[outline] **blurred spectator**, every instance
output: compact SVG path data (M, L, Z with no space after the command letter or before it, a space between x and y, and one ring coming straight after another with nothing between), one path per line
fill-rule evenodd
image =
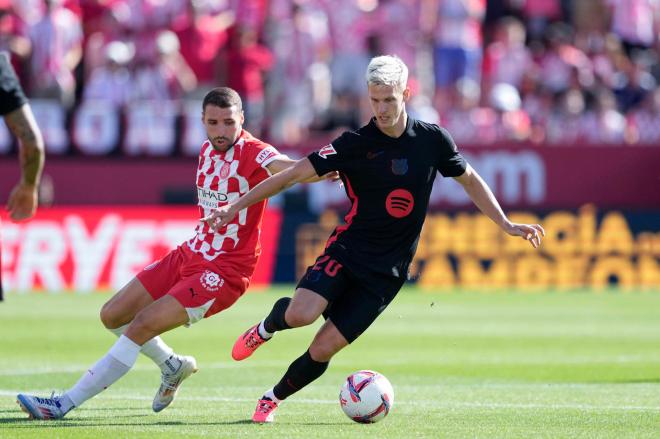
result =
M660 42L659 38L660 32L660 5L657 0L606 0L609 6L611 15L610 22L612 31L621 38L627 54L631 56L633 51L637 49L647 49L655 46Z
M561 7L561 0L522 0L522 15L526 24L526 27L531 39L538 39L543 36L548 25L552 22L560 19L562 14Z
M610 90L603 88L597 93L596 97L595 108L585 114L582 118L581 125L583 136L586 142L594 144L620 144L624 143L624 134L626 126L626 122L624 117L617 109L616 99L614 95Z
M614 92L617 100L619 109L624 112L627 112L638 105L645 99L646 95L652 92L657 86L655 78L649 71L651 60L643 56L641 51L636 54L634 62L630 63L626 72L621 72L619 81L615 86Z
M104 50L106 62L103 66L96 67L92 72L84 88L84 100L104 100L118 107L122 106L128 103L133 94L133 80L130 72L128 68L128 63L132 60L134 53L134 49L129 45L119 41L115 41L107 45Z
M525 28L520 21L512 17L506 17L499 22L496 29L494 41L487 46L484 63L484 83L487 92L494 84L503 83L520 87L524 76L533 66L530 51L525 45Z
M547 49L540 62L540 68L542 81L553 93L559 93L564 91L570 87L575 68L581 74L584 70L588 77L591 66L589 58L572 44L573 32L571 28L567 25L562 23L555 23L548 28L547 39Z
M559 102L550 115L546 125L546 141L550 144L572 145L581 140L582 122L583 115L586 109L586 103L583 93L577 89L571 89L560 95Z
M61 6L61 0L43 0L44 14L38 21L29 27L29 35L32 45L32 49L30 61L30 89L33 97L58 99L65 108L70 108L74 103L76 83L74 71L82 57L82 30L79 18L68 9Z
M0 51L5 51L9 53L12 65L19 78L23 77L22 61L28 58L31 48L30 42L26 34L25 24L17 14L16 14L11 0L0 0Z
M632 112L629 118L629 135L626 140L630 143L639 143L645 145L660 145L660 88L656 88L653 93L649 93L645 98L640 107Z
M321 41L317 41L313 30L314 20L304 5L295 1L289 3L289 13L286 18L282 17L273 28L270 37L276 61L268 81L270 92L268 96L271 119L269 133L273 142L294 145L298 144L307 137L309 127L320 108L316 108L314 95L315 89L319 87L329 88L329 75L327 71L321 78L317 73Z
M187 3L187 11L175 20L172 27L181 42L181 54L195 74L198 83L201 88L200 92L204 94L212 87L218 85L219 70L217 54L227 42L227 29L234 24L235 16L234 12L227 10L217 13L211 13L206 11L203 6L203 2L199 0L194 0Z
M174 100L182 98L185 94L192 91L198 85L194 74L181 55L178 37L171 31L163 31L157 36L155 48L155 57L143 52L137 63L134 73L133 100Z
M239 26L252 29L257 35L261 36L266 19L266 14L269 9L268 6L272 0L229 0L229 6L232 11L235 11L236 17L236 24Z
M498 117L495 123L497 130L497 141L523 141L529 138L531 131L531 124L528 114L521 108L522 102L518 90L510 84L501 83L494 86L490 93L490 104L498 113Z
M417 52L421 42L421 32L417 23L420 23L421 2L425 0L380 0L378 7L373 12L369 18L372 25L371 33L377 35L381 42L381 49L378 54L397 54L410 69L409 73L410 77L417 77L418 73L416 68L417 60Z
M441 113L452 106L454 86L459 79L466 78L479 82L482 62L482 34L481 25L485 14L486 0L429 0L423 4L422 19L422 29L432 38L434 50L434 65L436 93L434 102L436 107Z
M464 143L481 144L492 142L497 140L497 114L492 108L479 106L480 97L481 93L479 85L476 81L468 78L462 78L456 82L456 89L454 93L457 97L455 106L450 110L441 113L441 124L451 132L454 139L459 145Z
M361 115L358 107L355 106L353 96L341 93L334 95L333 103L327 113L322 117L317 129L330 132L338 135L345 130L357 130L361 125Z
M245 114L245 125L247 130L255 136L259 137L263 126L264 110L264 74L272 68L274 61L272 53L268 48L258 42L257 35L254 30L246 27L234 27L229 30L228 47L222 64L224 68L222 83L237 91L243 99L243 107Z
M351 106L360 109L360 114L369 113L368 102L360 98L366 94L365 79L365 72L370 58L368 43L371 27L367 12L373 11L377 4L377 1L345 0L315 0L323 9L328 18L331 47L331 54L330 63L332 91L335 96L341 95L338 101L343 102L347 100L351 101Z

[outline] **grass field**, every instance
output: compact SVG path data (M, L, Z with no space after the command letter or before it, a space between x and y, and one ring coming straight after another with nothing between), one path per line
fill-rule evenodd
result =
M179 352L196 356L201 370L184 384L174 405L158 415L151 412L151 401L159 383L159 371L147 358L140 358L134 370L108 390L59 421L29 421L14 402L17 391L47 395L67 388L111 346L115 337L101 327L97 313L108 294L77 295L10 294L0 308L0 438L34 437L39 438L247 437L252 438L414 438L525 438L660 437L660 293L429 294L406 289L367 333L335 358L324 376L283 403L274 425L254 425L249 420L259 395L278 380L290 362L304 351L317 326L280 333L250 359L240 363L230 360L230 348L237 335L264 315L277 297L291 291L287 288L246 295L230 310L187 329L177 329L163 338ZM343 415L337 401L340 384L350 371L372 368L388 376L395 389L395 407L382 423L370 425L355 424Z

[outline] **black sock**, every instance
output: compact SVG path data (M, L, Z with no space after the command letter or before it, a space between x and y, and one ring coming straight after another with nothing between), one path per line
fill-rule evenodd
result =
M328 367L329 362L318 362L312 359L308 350L303 355L294 361L290 366L278 384L274 387L273 392L276 397L282 400L295 393L322 375Z
M283 297L276 301L271 311L268 316L264 320L264 327L267 332L272 333L286 329L290 329L290 326L286 322L285 317L285 313L292 298L287 297Z

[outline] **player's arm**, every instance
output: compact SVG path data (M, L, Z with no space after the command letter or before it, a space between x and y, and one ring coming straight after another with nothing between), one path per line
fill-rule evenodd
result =
M44 162L44 144L42 136L30 107L27 103L19 108L5 115L5 122L10 131L19 139L19 155L21 170L21 180L10 193L7 207L13 220L21 220L29 218L35 213L37 205L37 191Z
M454 179L461 184L466 192L477 207L507 233L513 236L519 236L529 241L535 249L541 244L541 237L545 235L544 229L538 224L533 225L512 223L504 213L494 195L488 186L473 168L468 164L464 173Z
M274 160L266 166L266 167L271 175L277 174L293 166L298 162L292 159L285 155L280 158ZM327 179L334 180L338 179L338 175L337 172L332 172L322 176L318 176L315 172L312 177L300 182L303 183L312 183L320 181Z
M217 230L224 226L231 221L238 212L254 204L281 192L286 189L296 184L310 180L317 175L315 170L308 158L304 158L294 163L295 164L264 180L244 195L233 202L222 207L214 210L206 217L202 218L202 221L206 221L213 230Z

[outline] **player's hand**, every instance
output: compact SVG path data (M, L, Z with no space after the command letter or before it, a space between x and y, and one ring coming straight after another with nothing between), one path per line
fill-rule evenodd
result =
M209 215L201 219L201 221L206 222L213 231L217 231L229 223L235 216L237 212L235 210L233 204L229 204L213 210Z
M31 218L35 214L38 201L37 186L23 183L20 183L14 187L10 194L7 205L7 209L9 213L10 218L15 221L19 221Z
M340 180L340 176L338 171L331 171L323 176L323 178L332 182L334 182Z
M519 236L524 239L529 241L535 249L540 246L542 237L545 236L545 232L543 228L538 224L528 225L530 224L521 224L511 223L505 227L505 231L509 234L513 236Z

